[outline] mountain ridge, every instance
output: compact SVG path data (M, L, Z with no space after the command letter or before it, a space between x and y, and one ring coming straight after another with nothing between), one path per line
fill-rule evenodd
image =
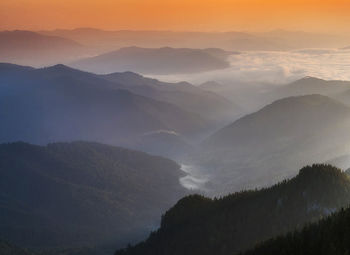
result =
M226 68L230 66L229 62L227 60L228 56L235 52L230 52L219 49L201 49L179 48L164 47L160 48L143 48L134 46L130 47L121 48L115 51L105 53L97 56L79 60L70 65L74 67L85 70L103 74L116 72L131 71L146 74L169 74L190 73L207 71Z
M16 30L14 31L0 31L0 56L2 62L10 62L18 64L36 66L41 66L49 64L53 64L59 62L72 60L72 59L83 54L85 50L82 44L66 38L52 35L45 35L30 31L20 30Z

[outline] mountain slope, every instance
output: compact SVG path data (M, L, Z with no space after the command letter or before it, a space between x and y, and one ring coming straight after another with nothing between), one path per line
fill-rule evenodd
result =
M35 69L5 64L0 64L0 114L2 121L0 129L0 142L23 141L41 144L56 141L85 140L102 142L112 144L124 144L132 147L133 139L139 139L142 135L160 130L165 130L174 132L185 137L191 137L202 132L206 129L209 122L198 115L182 109L166 102L157 101L150 98L137 95L123 89L117 84L93 74L80 71L61 65L40 69Z
M222 122L226 122L235 118L242 112L241 108L227 99L214 93L202 89L186 82L172 83L168 83L144 77L135 73L129 72L123 73L115 73L99 76L111 81L120 84L121 88L128 90L136 94L167 102L177 106L187 111L190 111L198 114L206 118L211 119L218 123Z
M226 68L230 66L227 60L228 56L233 53L218 49L202 49L174 48L167 47L161 48L149 48L127 47L116 51L110 52L98 56L80 60L72 64L73 67L97 73L109 73L125 71L132 71L147 74L167 74L192 73L213 70Z
M127 249L116 252L116 255L146 255L151 254L155 255L170 254L177 255L216 254L220 255L233 254L251 247L256 243L271 237L300 227L307 222L315 221L350 203L350 178L340 170L329 165L314 165L302 168L297 176L291 180L285 181L266 189L240 192L217 199L211 199L196 195L189 196L181 200L163 216L160 229L152 233L146 241Z
M0 212L2 216L0 220L0 238L9 240L14 243L26 247L42 248L91 246L112 244L120 246L138 239L158 225L158 220L162 212L187 192L179 183L179 179L183 174L178 165L173 161L139 152L95 143L79 142L50 144L44 147L22 143L4 144L0 145Z
M288 254L313 255L329 255L327 254L342 255L350 253L350 233L349 229L350 221L350 210L348 207L347 209L343 209L337 213L319 221L319 222L305 226L302 230L291 232L285 235L276 237L263 243L258 245L253 249L242 254L245 255L263 255L267 254L272 255Z
M323 116L328 116L335 119L339 119L348 115L350 108L330 98L319 95L310 95L308 96L291 97L278 100L267 106L255 113L247 115L219 131L208 139L207 143L217 146L230 146L239 143L250 143L270 140L274 136L281 136L286 134L296 136L301 129L305 129L309 125L318 125L314 121L323 122L328 122L333 120L324 120ZM258 133L254 130L260 126L261 128ZM250 139L247 142L246 138Z
M350 108L330 98L319 95L310 95L306 96L291 97L278 100L256 112L245 116L215 133L204 142L202 148L202 153L199 157L202 164L212 169L213 180L218 188L239 190L243 188L268 185L275 182L294 175L294 169L306 164L311 164L319 161L324 162L329 159L348 153L347 145L350 141L350 136L348 130L350 126Z
M287 85L279 88L272 92L274 96L279 98L291 96L309 95L314 94L319 94L329 96L334 96L345 91L350 89L350 81L332 80L325 80L312 77L305 77L305 78L298 80Z
M38 66L48 65L58 63L65 61L71 61L82 54L84 50L83 46L72 40L56 36L49 36L29 31L23 31L18 30L14 31L0 31L0 58L2 62L8 62L25 65Z

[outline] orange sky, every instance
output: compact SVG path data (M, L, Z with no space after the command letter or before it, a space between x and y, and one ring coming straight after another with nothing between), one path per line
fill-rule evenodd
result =
M218 31L241 30L259 31L280 28L296 30L335 32L350 31L350 0L0 0L0 29L31 29L35 30L61 28L92 27L114 30L122 29L143 30L181 30Z

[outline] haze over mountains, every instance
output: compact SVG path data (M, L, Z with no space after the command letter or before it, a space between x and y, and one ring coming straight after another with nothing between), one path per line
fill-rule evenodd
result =
M199 114L205 118L212 119L219 123L222 121L233 119L244 113L244 109L224 97L212 92L209 92L186 82L170 83L158 81L158 80L149 78L130 72L123 73L113 73L101 76L102 77L110 81L121 84L122 88L129 90L136 94L171 103L185 110Z
M298 80L280 88L277 89L273 92L279 97L296 96L314 94L319 94L327 96L331 96L335 97L339 94L341 94L346 91L350 89L350 81L330 80L325 80L313 77L305 77L305 78Z
M0 142L23 141L39 144L57 141L86 140L136 147L138 143L142 143L143 136L160 132L166 133L191 140L196 139L210 130L216 125L216 121L228 120L240 110L228 100L185 83L173 84L161 82L130 73L123 73L101 76L77 70L61 65L40 69L4 64L0 66L1 113L2 121Z
M109 73L125 71L130 71L130 70L144 74L166 74L189 73L193 73L228 68L230 65L227 60L228 56L234 54L238 54L235 52L230 52L219 49L199 49L177 48L163 47L165 48L148 48L128 47L126 48L122 48L116 51L110 52L94 57L83 59L73 63L71 66L76 67L80 69L97 73Z
M317 94L328 96L338 100L348 105L350 96L347 96L350 89L350 82L341 80L327 80L309 76L307 76L286 84L280 84L276 85L260 82L262 83L243 83L241 84L233 82L227 82L223 83L214 81L209 81L199 85L199 87L203 89L225 97L238 104L247 111L253 112L266 105L269 104L278 99L294 96L299 96Z
M182 32L160 31L110 31L88 28L31 32L33 31L0 31L0 253L15 255L31 254L24 248L30 248L40 255L110 255L118 248L117 255L237 254L253 248L255 244L288 232L332 214L349 203L350 135L350 77L348 67L350 52L345 48L350 42L350 36L279 30L267 32ZM298 238L308 240L309 229L302 232L296 232L266 243L251 252L272 251L282 243L300 244ZM322 162L339 167L342 171L330 165L311 165ZM323 222L310 228L324 229ZM344 248L331 238L333 246ZM343 214L334 221L343 221ZM322 240L315 236L315 244Z
M62 62L71 61L77 57L82 55L84 51L83 45L80 44L72 40L56 36L49 36L29 31L23 31L18 30L14 31L0 31L0 56L1 62L8 62L25 65L37 66L60 63Z
M43 34L59 36L71 39L81 43L87 42L94 47L99 47L105 51L115 50L117 48L127 47L132 45L139 47L165 47L163 46L186 48L222 48L228 50L286 50L315 47L313 48L332 47L346 47L349 43L349 38L343 36L302 32L295 31L277 30L265 33L233 32L184 32L162 31L133 31L129 30L119 31L108 31L91 28L77 28L79 29L65 30L39 31Z
M91 28L79 28L70 30L34 31L3 31L0 35L0 45L1 61L25 65L30 65L38 67L63 63L66 64L86 57L90 57L116 51L122 48L133 46L143 48L165 48L163 47L198 49L213 48L220 48L229 51L284 51L308 48L345 48L349 43L350 39L345 36L333 35L281 30L276 30L264 33L232 32L182 32L160 31L131 31L126 30L116 31L108 31ZM225 67L225 63L211 59L211 64L204 65L203 63L195 69L200 70L208 70L209 67L221 68ZM164 73L174 70L174 67L179 67L179 64L172 63L174 65L167 68L163 67L159 69L151 69L153 73ZM134 63L130 63L121 67L138 67ZM181 68L175 72L176 73L181 72ZM139 71L130 69L124 71ZM178 59L181 59L181 54L179 54ZM185 57L182 62L187 62ZM106 59L108 55L102 55ZM102 72L109 72L107 69Z
M199 156L201 162L212 176L212 180L223 194L233 189L237 190L270 184L295 174L295 169L314 162L322 162L340 155L346 154L349 150L347 145L350 141L350 136L348 131L350 123L350 107L328 97L319 95L308 95L306 96L291 97L278 100L256 112L243 117L215 133L202 144Z

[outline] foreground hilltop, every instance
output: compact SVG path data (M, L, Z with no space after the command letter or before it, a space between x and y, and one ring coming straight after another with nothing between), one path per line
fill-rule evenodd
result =
M284 181L270 188L240 192L222 198L212 199L197 195L192 195L182 199L162 217L161 227L156 232L152 233L146 241L127 249L116 252L116 255L158 255L173 254L184 255L189 254L194 255L199 254L203 255L210 254L233 254L251 247L255 244L274 236L300 227L305 223L314 221L330 214L350 202L350 181L348 176L340 170L329 165L315 165L302 168L297 176L293 179Z

